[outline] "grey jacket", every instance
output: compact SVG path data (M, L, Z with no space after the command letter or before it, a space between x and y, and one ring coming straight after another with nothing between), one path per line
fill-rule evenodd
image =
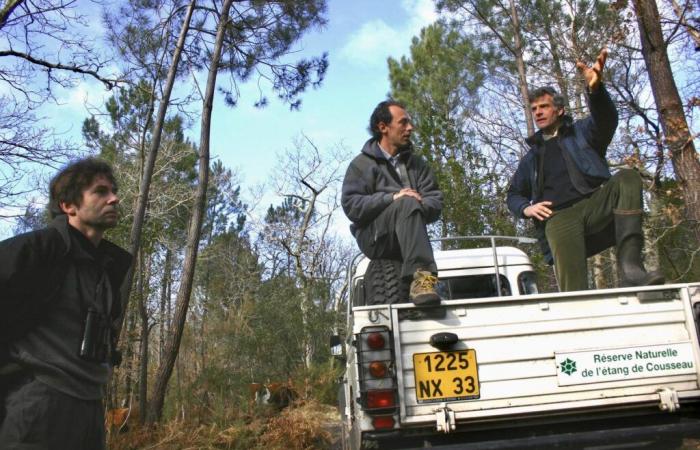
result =
M393 202L393 194L402 190L402 185L399 175L390 162L384 156L376 140L370 139L364 145L360 154L353 159L346 172L342 188L341 204L346 215L352 223L351 232L355 235L356 230L369 224L386 208ZM402 151L399 155L400 160L406 164L407 172L411 187L421 194L423 211L426 223L431 223L438 219L443 206L443 195L427 162L409 149Z

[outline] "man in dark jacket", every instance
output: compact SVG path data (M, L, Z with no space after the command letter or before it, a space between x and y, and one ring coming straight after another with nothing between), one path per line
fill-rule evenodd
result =
M577 66L586 79L591 115L575 122L564 113L564 99L549 87L537 89L530 96L531 110L539 131L527 139L530 149L520 162L509 187L507 201L509 209L516 217L533 219L546 260L550 264L554 263L560 291L584 290L588 288L586 258L616 244L618 273L621 286L636 286L664 283L663 276L657 272L647 273L643 266L641 252L643 243L641 221L642 216L641 179L638 173L631 169L623 169L611 176L605 156L607 148L613 137L618 121L617 111L601 81L601 74L607 55L607 50L602 50L592 68L578 61Z
M401 278L412 279L409 298L417 305L430 305L439 303L440 299L435 290L437 269L425 225L438 220L442 207L442 196L432 172L424 159L412 152L411 135L413 126L404 106L393 100L380 102L371 115L369 128L372 136L364 145L360 155L354 158L347 170L342 187L342 208L352 223L351 230L361 251L370 259L386 258L402 260Z
M0 448L65 449L100 449L105 447L104 419L102 400L104 388L110 377L112 365L118 360L116 349L116 323L121 311L119 288L131 263L131 254L102 238L104 231L117 225L118 218L116 185L111 167L104 162L90 158L71 163L51 181L49 211L53 220L48 227L0 242L0 344L8 351L0 366L0 401Z

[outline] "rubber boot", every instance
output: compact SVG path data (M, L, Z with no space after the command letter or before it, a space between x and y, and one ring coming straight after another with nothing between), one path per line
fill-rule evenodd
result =
M617 256L617 261L618 273L620 280L620 287L641 286L664 284L665 280L663 274L659 271L646 272L642 260L643 237L642 232L642 214L614 214Z

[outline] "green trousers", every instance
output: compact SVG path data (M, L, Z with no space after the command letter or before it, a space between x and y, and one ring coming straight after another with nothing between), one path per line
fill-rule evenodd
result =
M565 209L557 211L546 221L545 234L553 255L557 280L561 291L571 291L588 289L586 246L586 237L604 230L614 219L614 214L642 214L642 184L640 175L632 169L622 169L590 196Z

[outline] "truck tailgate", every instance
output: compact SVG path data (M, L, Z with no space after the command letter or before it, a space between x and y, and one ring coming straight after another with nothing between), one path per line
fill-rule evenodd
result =
M560 294L536 295L526 300L502 298L443 302L444 317L418 320L406 314L413 305L392 305L392 321L394 332L402 424L433 424L446 408L454 413L454 421L500 420L524 415L532 416L574 412L584 409L624 408L656 403L672 411L676 404L686 398L699 398L700 357L692 301L700 301L700 289L684 285ZM448 351L474 349L478 376L478 398L433 398L429 388L421 393L422 400L418 400L414 367L414 355L441 351L428 344L431 336L442 331L457 334L459 342Z

